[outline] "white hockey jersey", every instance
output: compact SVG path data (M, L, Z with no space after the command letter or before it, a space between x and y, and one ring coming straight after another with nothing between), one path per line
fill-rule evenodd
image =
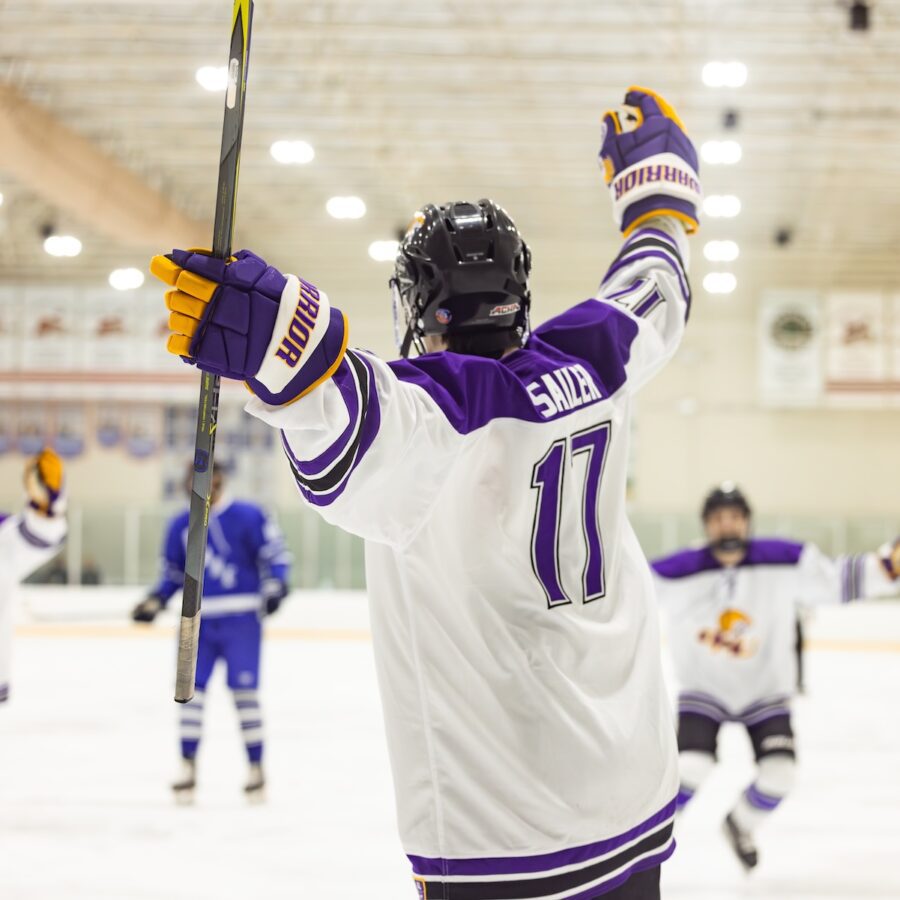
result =
M65 518L43 516L26 507L20 514L6 517L0 514L0 704L8 699L11 661L14 604L18 583L54 556L58 551L65 538L67 527Z
M890 583L874 553L831 560L814 545L775 539L751 539L745 559L737 567L723 568L707 547L685 550L652 562L660 606L666 618L670 649L679 688L679 710L707 716L717 721L740 721L749 725L789 711L789 702L796 686L795 624L798 604L839 603L890 591Z
M331 379L296 402L276 409L254 397L247 411L282 430L283 445L302 496L329 521L365 538L374 649L394 779L400 831L422 897L592 899L669 856L673 848L671 823L677 786L674 723L662 682L658 628L650 570L626 516L625 493L632 394L672 356L683 334L690 298L684 267L686 241L680 223L660 219L630 236L605 278L599 299L587 300L536 329L525 346L499 361L444 352L386 364L369 353L350 349Z

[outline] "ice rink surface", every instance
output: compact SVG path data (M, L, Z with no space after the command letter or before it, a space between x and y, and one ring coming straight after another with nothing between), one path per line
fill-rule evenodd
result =
M211 686L197 800L193 808L175 808L167 785L176 770L175 704L170 700L174 647L168 624L139 629L97 612L124 611L138 595L124 592L93 603L60 595L51 602L27 601L16 639L12 700L0 713L0 897L4 900L277 900L281 898L402 900L416 896L396 834L391 786L363 600L356 595L295 596L285 614L272 621L264 658L263 699L267 733L268 803L248 808L242 794L245 766L236 720L220 671ZM900 725L897 714L897 687L900 683L900 608L873 610L824 610L814 624L814 647L809 653L808 693L794 707L800 757L798 787L760 835L761 865L749 878L740 871L719 835L721 818L752 772L749 746L740 730L723 731L720 768L678 825L679 850L664 868L664 897L703 900L767 897L779 900L856 900L860 898L900 898Z

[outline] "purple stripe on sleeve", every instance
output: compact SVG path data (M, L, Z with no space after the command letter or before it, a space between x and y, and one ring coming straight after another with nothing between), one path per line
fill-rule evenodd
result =
M621 298L638 293L643 289L650 288L650 283L648 278L640 278L627 287L617 291L603 294L603 299L608 300L621 300Z
M633 309L633 313L637 316L642 318L647 316L663 302L662 296L655 290L650 296L639 304Z
M606 855L639 837L653 831L673 817L677 800L673 799L663 809L628 831L618 836L594 843L559 851L532 856L456 859L431 858L409 855L409 859L417 875L429 877L507 875L545 872L552 869L588 862L599 856Z
M347 409L349 416L348 425L330 446L317 457L308 461L295 460L295 464L299 472L308 477L314 477L335 462L342 453L346 451L348 445L352 440L355 432L360 426L359 418L361 401L359 378L345 357L331 381L338 387ZM282 430L282 441L285 435Z
M676 797L676 809L679 811L684 808L693 797L695 793L695 791L683 785L682 784Z
M27 526L25 519L23 517L18 524L18 531L23 539L32 546L41 549L48 549L57 545L56 542L47 541L34 533Z
M624 242L623 248L629 247L637 241L643 238L649 237L653 237L665 242L671 246L673 252L680 257L680 255L677 244L670 234L660 229L649 227L641 227L632 233Z
M334 502L345 490L350 477L371 446L380 428L381 414L372 366L362 354L348 351L347 355L357 370L357 374L366 373L364 389L366 393L362 408L362 426L356 438L349 446L343 456L338 459L327 474L317 479L307 479L297 470L297 460L289 443L283 435L282 442L300 492L309 503L316 506L327 506Z
M686 302L690 302L690 291L682 268L674 251L670 254L661 249L643 249L619 258L610 266L604 278L604 283L617 272L642 259L657 258L667 263L676 275L682 295Z

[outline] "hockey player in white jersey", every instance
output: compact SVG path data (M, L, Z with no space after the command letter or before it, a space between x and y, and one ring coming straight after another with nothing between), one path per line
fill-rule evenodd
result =
M716 764L718 730L723 722L739 722L747 728L757 763L756 776L725 819L723 830L741 863L749 870L758 864L755 832L789 793L794 781L795 750L789 703L797 685L796 604L844 603L864 597L892 593L900 564L898 544L873 553L830 559L811 543L751 537L751 506L741 491L730 483L713 490L706 498L701 513L708 544L701 548L683 550L653 562L660 604L668 623L669 642L678 686L678 736L680 775L679 810L686 805Z
M649 90L631 88L624 108L606 114L601 156L623 242L596 295L529 331L529 251L507 212L490 200L426 206L417 214L398 252L392 285L403 357L413 344L422 355L389 363L348 345L348 321L323 290L294 275L283 275L246 250L227 263L188 250L153 259L151 271L170 286L170 350L190 363L246 383L255 396L246 409L279 430L301 497L326 519L365 538L373 640L402 839L420 897L458 900L658 898L659 865L670 854L678 775L674 725L664 691L651 574L625 514L625 485L632 396L673 356L689 313L686 231L695 230L700 196L696 153L670 104Z
M67 525L65 515L64 468L61 458L49 448L28 461L25 471L26 504L19 513L12 515L0 514L0 705L9 698L14 605L17 584L58 553L66 537Z

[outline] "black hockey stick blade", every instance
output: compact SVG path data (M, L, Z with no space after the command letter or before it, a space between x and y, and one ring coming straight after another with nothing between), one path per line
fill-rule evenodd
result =
M175 701L187 703L194 695L202 593L219 396L219 376L202 372L196 433L182 607L179 631ZM228 70L228 83L225 103L212 250L214 257L226 259L231 255L243 123L253 4L251 0L234 0Z

